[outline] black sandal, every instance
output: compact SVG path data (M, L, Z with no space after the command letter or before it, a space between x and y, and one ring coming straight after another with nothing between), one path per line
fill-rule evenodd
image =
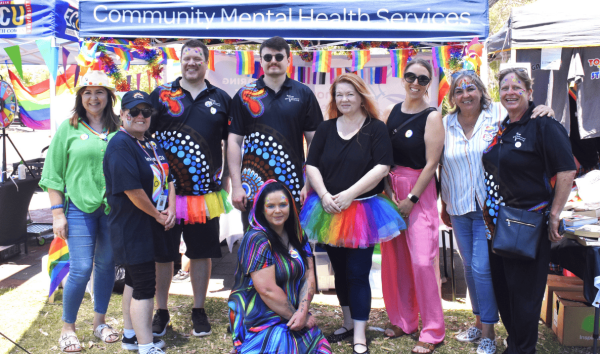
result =
M353 336L354 332L354 329L349 330L345 327L340 327L346 330L345 332L339 334L335 334L335 332L328 336L326 338L330 344L339 342L350 336Z
M357 343L353 345L353 350L353 354L368 354L370 353L369 350L368 346L365 344L359 343ZM365 347L368 349L364 352L360 353L358 353L354 348L356 345L360 345Z

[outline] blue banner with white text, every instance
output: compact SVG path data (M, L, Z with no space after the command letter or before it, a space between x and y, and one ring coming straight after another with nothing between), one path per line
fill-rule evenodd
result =
M129 37L253 39L268 38L276 35L291 39L406 41L436 41L441 42L470 40L474 37L487 38L489 29L488 14L488 0L395 0L375 1L353 0L322 0L252 1L242 2L238 0L185 0L181 1L161 0L101 0L80 0L80 37Z
M29 38L34 39L45 38L55 36L59 38L75 41L78 41L78 15L77 0L8 0L4 1L0 1L0 38Z

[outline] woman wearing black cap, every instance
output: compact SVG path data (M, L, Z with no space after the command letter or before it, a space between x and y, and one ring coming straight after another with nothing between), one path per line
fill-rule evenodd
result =
M108 202L112 209L109 215L109 222L113 248L116 264L124 265L126 273L122 307L124 320L124 333L122 347L129 350L139 350L139 354L164 353L161 349L166 344L161 340L153 340L151 326L153 303L155 292L155 270L153 242L149 242L150 237L160 237L161 231L171 229L175 222L175 199L174 186L169 173L169 167L163 151L153 139L146 135L153 111L148 93L140 91L132 91L125 94L122 100L121 118L122 124L120 130L109 143L104 160L104 169Z

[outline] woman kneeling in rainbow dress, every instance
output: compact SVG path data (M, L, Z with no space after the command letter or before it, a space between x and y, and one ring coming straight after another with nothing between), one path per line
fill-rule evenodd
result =
M232 337L236 353L332 354L330 346L316 325L316 320L308 311L315 289L315 283L312 253L308 240L302 231L291 193L283 183L268 179L257 193L249 217L250 228L245 235L238 251L238 265L235 276L235 282L228 302Z
M375 244L387 241L399 235L407 227L393 202L381 194L384 189L383 179L388 173L393 160L391 142L385 124L378 119L379 113L375 99L361 79L355 74L343 74L336 79L330 90L329 119L318 127L313 139L306 164L306 174L314 191L310 191L300 216L301 223L310 240L324 243L335 273L335 287L344 317L343 326L327 337L329 343L337 342L354 335L354 353L368 353L365 331L370 312L371 296L369 276Z

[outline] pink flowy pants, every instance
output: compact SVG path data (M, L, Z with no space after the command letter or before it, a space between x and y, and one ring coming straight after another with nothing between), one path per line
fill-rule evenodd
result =
M438 283L439 271L438 257L439 253L439 219L437 205L437 195L435 182L433 178L413 208L409 217L407 230L403 231L401 235L387 242L381 243L382 265L382 290L388 316L392 324L398 326L406 333L412 333L418 330L420 313L423 326L418 340L425 342L435 344L442 342L445 336L445 324ZM422 170L415 170L405 167L394 167L389 175L392 188L399 200L405 199L415 184Z

